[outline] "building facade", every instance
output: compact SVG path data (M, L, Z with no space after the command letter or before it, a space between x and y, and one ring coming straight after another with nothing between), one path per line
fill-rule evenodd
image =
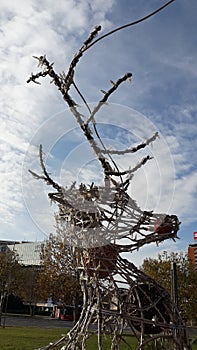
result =
M44 244L44 242L43 241L39 242L13 241L4 240L0 240L0 253L6 253L8 249L16 253L18 258L18 261L21 265L26 266L39 266L41 261L40 258L41 251Z
M41 261L40 256L42 247L44 244L44 242L21 242L23 243L8 245L8 248L12 251L13 251L17 254L19 263L24 266L39 266Z
M194 242L193 244L189 244L188 251L188 257L190 258L194 265L197 270L197 232L194 232L193 234Z
M8 245L14 245L20 242L16 241L12 241L4 240L0 240L0 253L6 253L7 249L8 249Z

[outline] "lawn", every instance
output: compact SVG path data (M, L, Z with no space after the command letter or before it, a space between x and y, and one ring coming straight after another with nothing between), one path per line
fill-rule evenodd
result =
M63 335L64 330L59 328L55 329L36 328L30 327L9 327L5 328L0 328L0 350L32 350L37 349L42 346L49 344L49 343L59 339ZM87 345L87 350L92 350L97 348L97 341L96 336L90 338ZM130 345L133 345L133 349L135 349L136 339L132 337L127 337L127 341L128 341ZM107 337L104 341L103 350L110 350L109 340ZM130 348L126 344L122 344L121 350L127 350ZM192 350L197 350L197 341L192 346ZM62 347L60 345L59 349Z
M45 345L60 338L64 330L62 329L46 329L42 328L24 327L8 327L4 328L0 328L0 350L33 350Z
M0 350L33 350L45 345L48 345L49 343L59 339L64 333L64 329L60 328L55 329L51 329L28 327L9 327L5 328L0 328ZM97 348L97 339L95 335L88 340L87 350L92 350ZM110 343L107 337L104 341L103 350L107 350L110 349ZM127 340L130 344L135 345L137 341L132 337L127 337ZM121 350L127 350L130 348L126 344L122 344ZM59 349L62 347L60 345Z

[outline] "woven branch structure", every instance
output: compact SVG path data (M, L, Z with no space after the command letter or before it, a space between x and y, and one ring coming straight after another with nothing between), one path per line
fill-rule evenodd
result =
M92 111L76 86L74 79L75 68L80 58L92 43L101 28L99 25L90 35L72 61L67 74L57 74L45 56L35 57L42 70L36 74L32 74L27 82L39 83L38 78L49 76L58 88L94 152L103 170L103 185L87 184L72 185L69 189L63 187L53 180L47 171L43 155L42 146L40 146L40 163L43 174L39 175L30 170L31 174L36 178L44 181L55 190L48 194L50 199L58 205L58 211L56 215L57 233L69 248L73 263L72 269L75 276L79 279L83 296L83 307L79 319L67 335L55 342L39 349L42 350L51 349L61 345L62 350L73 349L86 349L86 343L91 334L97 334L98 343L97 348L102 350L105 334L111 338L111 350L119 350L122 343L127 344L128 349L134 349L129 343L129 334L135 336L137 340L136 349L177 349L182 350L191 349L187 336L185 327L177 308L166 291L151 278L138 269L132 262L132 252L147 244L154 242L158 244L167 239L176 239L180 223L176 215L161 214L141 210L134 200L128 195L128 189L134 173L152 157L146 156L132 169L120 171L112 156L114 154L134 153L155 141L158 135L157 133L137 146L123 151L106 149L96 127L96 114L114 91L125 81L132 78L131 72L126 74L116 82L112 82L112 87L105 94ZM77 105L70 95L69 90L71 86L75 88L85 103L88 112L86 118L81 114Z

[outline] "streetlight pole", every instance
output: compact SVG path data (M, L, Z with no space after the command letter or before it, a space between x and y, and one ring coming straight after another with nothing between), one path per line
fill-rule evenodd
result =
M173 330L174 335L176 338L177 332L177 319L178 321L177 314L178 298L178 294L177 277L177 266L175 262L171 262L171 298L173 302L174 305L173 309L174 307L175 322Z
M171 262L171 297L176 307L178 306L178 293L177 276L177 269L176 262Z

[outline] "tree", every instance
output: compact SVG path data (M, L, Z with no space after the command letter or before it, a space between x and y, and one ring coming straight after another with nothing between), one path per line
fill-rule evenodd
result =
M63 243L63 241L56 236L50 235L49 239L46 242L42 249L41 258L41 267L38 278L37 283L37 291L39 295L42 299L46 300L50 297L56 302L61 301L65 305L69 305L73 304L73 300L75 293L78 288L77 283L77 276L73 272L71 268L70 255L70 248Z
M17 259L17 255L12 251L8 249L6 253L0 253L0 325L1 323L1 318L2 312L6 302L8 294L17 294L19 291L21 283L20 275L21 271L21 268L19 264Z
M197 292L196 288L197 282L197 272L194 267L192 261L189 259L187 254L182 252L178 253L171 252L171 253L164 251L163 253L158 255L157 259L150 258L146 258L142 264L141 268L145 273L153 278L163 287L171 294L171 263L175 262L177 266L177 273L178 295L178 306L182 313L182 316L188 320L192 324L197 324Z
M41 296L38 287L38 277L40 272L40 268L41 267L32 265L33 266L21 266L20 277L21 283L21 287L17 295L18 296L20 297L22 301L29 305L29 312L31 316L34 316L36 303L41 300Z
M37 286L38 268L35 266L24 266L19 263L18 256L15 251L8 250L4 253L0 253L0 317L3 311L9 306L9 302L10 296L18 298L21 300L21 303L25 301L30 307L30 314L33 315L34 313L34 307L36 302L40 296L38 292Z

